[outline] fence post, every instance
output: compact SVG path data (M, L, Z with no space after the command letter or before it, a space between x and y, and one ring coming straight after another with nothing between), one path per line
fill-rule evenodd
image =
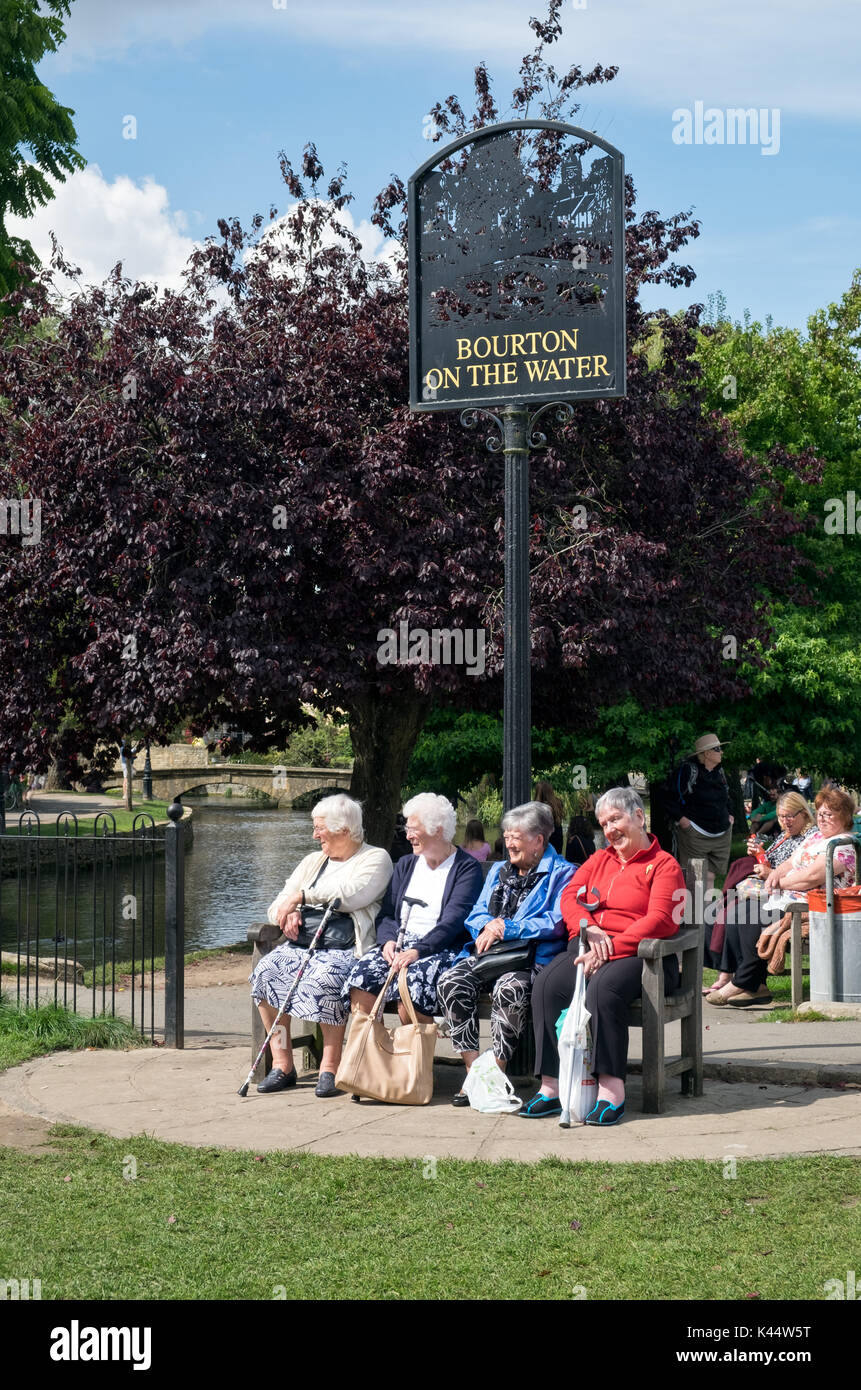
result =
M6 771L4 763L0 762L0 834L6 834L5 798L6 788Z
M185 940L184 875L184 832L181 822L183 811L181 800L177 795L167 812L169 822L165 830L165 1045L179 1049L184 1048L184 962Z

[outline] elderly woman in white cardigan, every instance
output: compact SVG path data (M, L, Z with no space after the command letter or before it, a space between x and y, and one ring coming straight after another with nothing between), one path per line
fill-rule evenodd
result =
M266 1030L270 1028L309 952L295 944L302 921L301 907L322 908L339 897L341 913L353 918L354 943L346 949L317 949L311 957L291 1005L292 1015L319 1024L323 1035L323 1056L315 1094L322 1099L337 1094L334 1078L340 1059L348 1013L341 992L355 961L375 945L375 918L392 874L392 862L386 851L364 844L361 805L342 793L324 799L312 811L313 837L320 842L320 851L309 854L297 866L267 913L270 923L280 926L287 941L264 957L251 975L252 993ZM284 1030L276 1030L271 1042L273 1067L257 1090L267 1094L295 1087L297 1079L290 1044L290 1016L284 1015Z

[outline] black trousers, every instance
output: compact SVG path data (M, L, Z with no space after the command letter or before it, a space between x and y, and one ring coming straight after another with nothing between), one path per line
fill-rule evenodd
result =
M756 945L763 928L759 921L752 923L727 921L720 965L720 969L732 974L732 983L740 988L756 994L767 979L767 963L757 955Z
M643 962L636 956L604 963L588 980L585 1005L592 1016L590 1025L593 1047L592 1065L594 1074L625 1078L627 1070L628 1042L628 1008L633 1001L641 996ZM550 1077L559 1077L559 1061L556 1023L561 1012L570 1005L574 992L576 955L572 953L559 956L537 976L533 985L532 1007L536 1049L536 1073ZM669 993L677 988L679 977L677 956L673 955L664 960L665 987Z

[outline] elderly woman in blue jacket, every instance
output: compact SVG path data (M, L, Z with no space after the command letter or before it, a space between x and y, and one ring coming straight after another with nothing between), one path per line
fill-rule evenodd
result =
M399 859L375 921L377 948L357 961L344 986L344 996L356 1008L369 1012L393 965L407 967L407 986L419 1020L429 1022L437 1011L437 982L440 974L451 966L468 937L463 924L482 888L482 870L475 858L453 844L456 822L456 811L446 797L422 792L402 807L412 854ZM387 1001L396 1001L402 1023L410 1021L400 997L398 977L389 988ZM402 924L407 928L400 951L396 946Z
M492 867L480 897L464 923L474 942L439 980L438 995L449 1029L452 1046L461 1053L468 1072L479 1053L478 1007L481 990L492 990L491 1033L494 1056L501 1069L507 1069L527 1019L532 983L537 973L565 947L560 897L576 869L556 852L549 842L555 828L553 813L545 803L529 802L509 810L501 822L508 859ZM485 952L500 942L533 944L532 956L515 969L509 968L482 980L487 963L478 964ZM457 1106L468 1106L468 1097L460 1090L452 1101Z

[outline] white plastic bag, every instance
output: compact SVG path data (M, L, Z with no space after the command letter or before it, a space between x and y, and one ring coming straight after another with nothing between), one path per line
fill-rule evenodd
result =
M579 965L576 972L574 996L568 1009L559 1039L559 1093L562 1112L559 1121L560 1127L569 1128L573 1121L583 1122L596 1103L597 1083L591 1071L591 1041L588 1026L591 1016L585 1006L586 981L584 967Z
M493 1051L489 1049L480 1055L475 1061L469 1071L463 1086L464 1093L468 1096L471 1107L482 1113L512 1113L520 1109L523 1103L521 1099L514 1094L514 1088L510 1080L497 1064Z

